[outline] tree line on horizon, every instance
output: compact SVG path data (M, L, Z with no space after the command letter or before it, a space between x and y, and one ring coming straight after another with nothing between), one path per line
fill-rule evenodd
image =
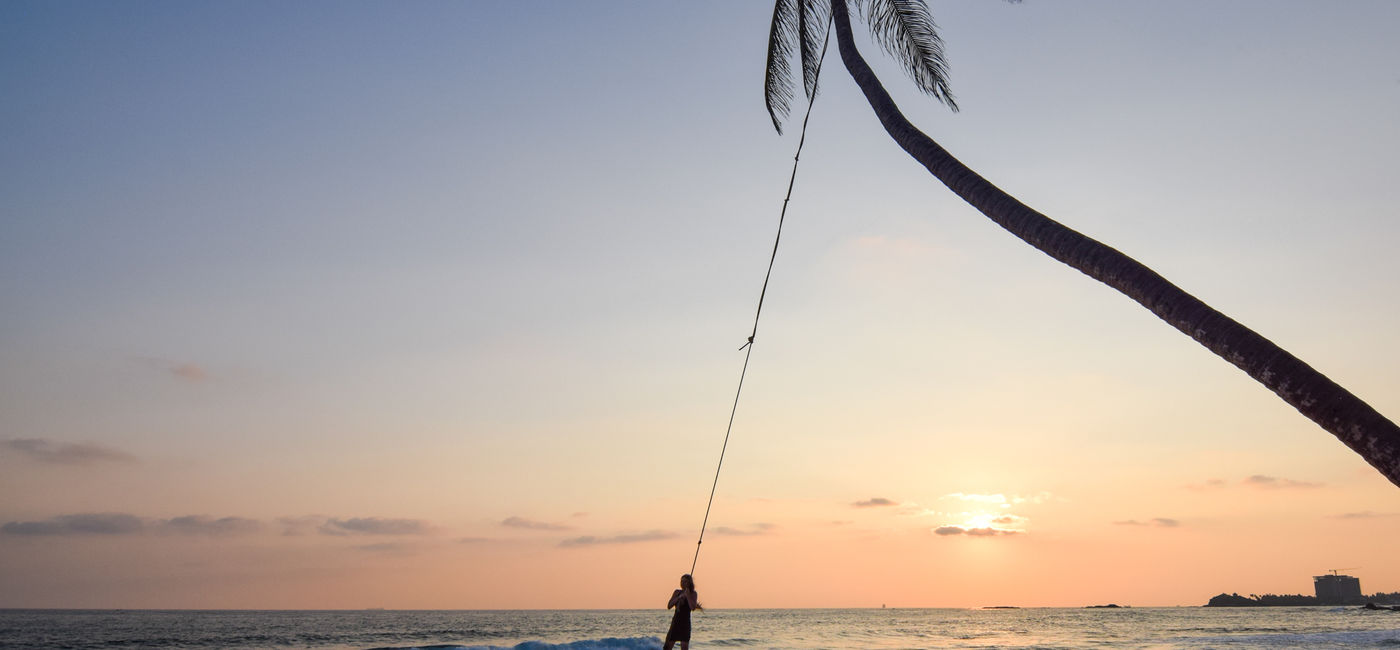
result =
M1287 595L1268 594L1243 596L1237 593L1222 593L1211 598L1205 606L1210 607L1293 606L1324 605L1317 597L1299 594ZM1358 605L1366 603L1372 603L1380 605L1400 605L1400 592L1378 592L1371 595L1363 595L1359 601L1343 603L1350 605Z

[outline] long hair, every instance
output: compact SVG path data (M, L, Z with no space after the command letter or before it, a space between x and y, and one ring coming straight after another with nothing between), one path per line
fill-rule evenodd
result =
M682 588L690 591L691 593L695 592L695 583L693 577L689 574L683 574L681 580ZM697 611L704 611L703 607L699 602L697 597L694 609Z

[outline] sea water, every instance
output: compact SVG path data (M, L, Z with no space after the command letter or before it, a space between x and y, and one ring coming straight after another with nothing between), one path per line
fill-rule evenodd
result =
M1400 648L1400 612L1367 611L1351 607L1223 608L1175 608L1068 609L1056 608L978 610L920 609L711 610L693 615L693 648L813 649L983 648ZM659 649L670 618L663 610L545 611L250 611L0 610L0 648L85 650L119 648L182 649L226 648L235 649L308 648L326 650L393 648L552 650Z

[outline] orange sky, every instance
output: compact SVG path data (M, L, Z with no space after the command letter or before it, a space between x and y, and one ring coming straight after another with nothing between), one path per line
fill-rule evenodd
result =
M693 552L796 139L773 135L758 90L769 11L758 3L663 5L377 5L64 7L22 2L1 4L0 86L13 101L0 116L0 354L0 607L321 608L660 608ZM1400 492L1353 453L1238 371L1120 296L1022 245L956 200L885 138L850 81L828 69L695 580L708 607L1199 605L1216 593L1311 593L1311 576L1345 569L1368 591L1400 591ZM886 63L878 70L915 120L976 169L1030 205L1118 248L1304 359L1391 417L1400 417L1399 219L1396 3L1248 2L1161 7L1102 1L1067 10L1053 3L931 3L948 44L961 114L916 96Z

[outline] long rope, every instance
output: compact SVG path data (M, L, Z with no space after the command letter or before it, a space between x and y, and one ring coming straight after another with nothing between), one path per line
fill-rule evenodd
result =
M760 294L751 333L740 350L747 349L729 419L715 474L700 531L690 573L694 575L702 543L713 501L728 442L732 429L749 362L751 356L766 293L781 239L783 224L794 186L798 166L808 124L815 101L816 93L814 88L812 99L808 104L804 118L787 190L780 213L774 244ZM819 79L821 66L826 54L830 38L830 27L823 47L815 73Z

